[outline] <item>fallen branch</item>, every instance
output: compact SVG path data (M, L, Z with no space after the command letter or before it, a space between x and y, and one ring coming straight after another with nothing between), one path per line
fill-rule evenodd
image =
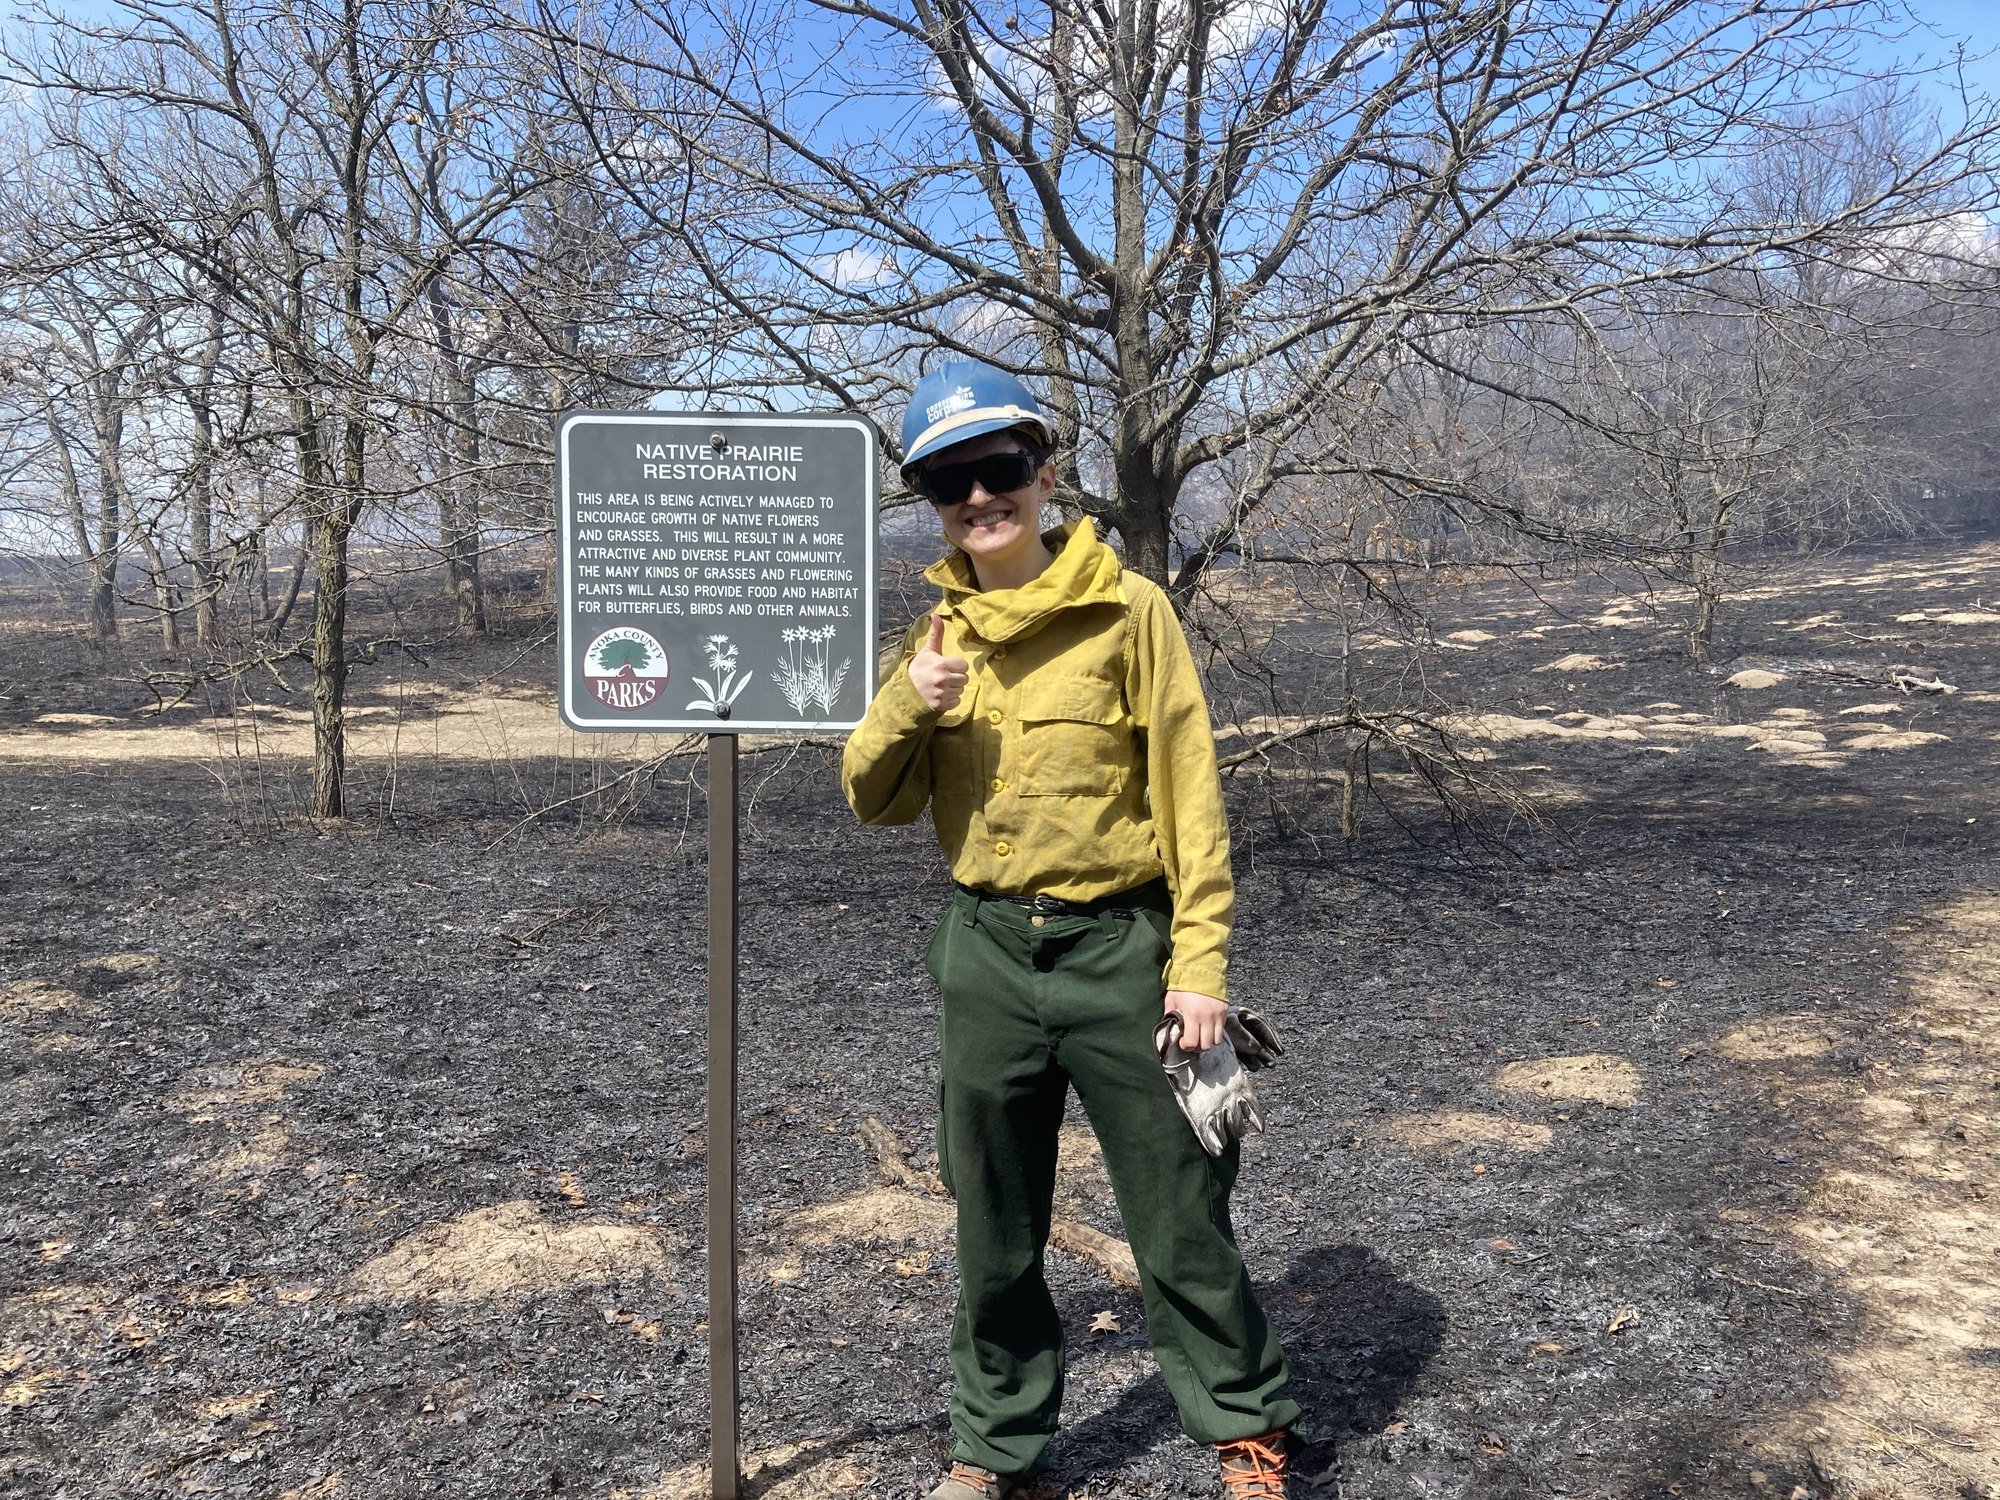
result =
M599 786L571 795L532 812L507 829L485 848L488 853L530 824L573 804L603 797L614 789L655 771L672 760L706 753L708 734L692 733L684 736L670 749L647 759ZM802 748L844 748L844 740L818 736L798 736L770 740L753 746L744 744L738 752L744 755L759 755Z
M1343 729L1365 726L1366 721L1352 714L1342 713L1313 719L1272 734L1246 749L1217 759L1218 770L1226 770L1262 757L1272 749L1297 740Z
M1913 692L1944 694L1956 694L1960 689L1935 677L1927 681L1912 672L1899 669L1891 673L1891 683L1899 691L1907 695Z
M592 907L566 908L558 909L544 920L520 933L502 931L499 936L521 948L532 948L538 945L540 939L559 924L572 918L581 917L587 920L594 920L610 908L607 903Z
M1050 1226L1049 1243L1096 1266L1115 1284L1129 1288L1141 1286L1136 1262L1127 1243L1084 1225L1065 1220L1057 1220Z

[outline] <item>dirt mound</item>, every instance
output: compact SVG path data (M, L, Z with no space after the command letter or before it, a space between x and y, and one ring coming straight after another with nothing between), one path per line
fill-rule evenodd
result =
M476 1210L449 1221L418 1230L354 1271L348 1280L348 1294L355 1299L395 1301L423 1297L449 1303L511 1299L573 1287L634 1279L663 1271L668 1263L667 1251L653 1230L615 1224L550 1225L534 1202L518 1200Z

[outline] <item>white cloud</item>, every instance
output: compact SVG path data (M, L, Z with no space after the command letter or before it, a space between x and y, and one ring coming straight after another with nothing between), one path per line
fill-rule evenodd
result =
M813 272L838 287L851 290L879 285L897 274L896 264L889 255L872 247L858 246L811 258L808 264Z

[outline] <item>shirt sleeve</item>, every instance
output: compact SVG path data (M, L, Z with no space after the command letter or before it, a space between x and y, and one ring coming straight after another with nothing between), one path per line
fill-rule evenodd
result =
M1156 588L1139 588L1132 587L1132 648L1128 656L1127 701L1143 735L1151 819L1173 902L1172 928L1173 953L1165 975L1167 987L1226 999L1226 972L1234 903L1228 833L1208 707L1186 638L1164 593Z
M932 783L929 742L940 715L927 706L908 677L907 664L927 637L930 616L924 615L906 633L898 659L885 678L859 726L849 735L842 756L842 783L848 802L862 823L874 825L907 824L920 816L929 801Z

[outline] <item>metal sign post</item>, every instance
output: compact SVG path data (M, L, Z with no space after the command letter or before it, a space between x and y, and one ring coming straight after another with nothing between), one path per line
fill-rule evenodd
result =
M707 1112L706 1141L712 1500L739 1500L740 1472L737 1289L737 1140L738 735L743 732L837 732L857 725L877 686L876 433L861 417L820 413L678 413L574 412L559 427L560 713L571 728L594 732L706 734L709 791Z
M737 1143L736 1139L738 839L737 737L730 734L711 734L707 741L708 791L708 1076L706 1133L709 1365L712 1500L737 1500L740 1482L738 1421L740 1409L737 1344Z

